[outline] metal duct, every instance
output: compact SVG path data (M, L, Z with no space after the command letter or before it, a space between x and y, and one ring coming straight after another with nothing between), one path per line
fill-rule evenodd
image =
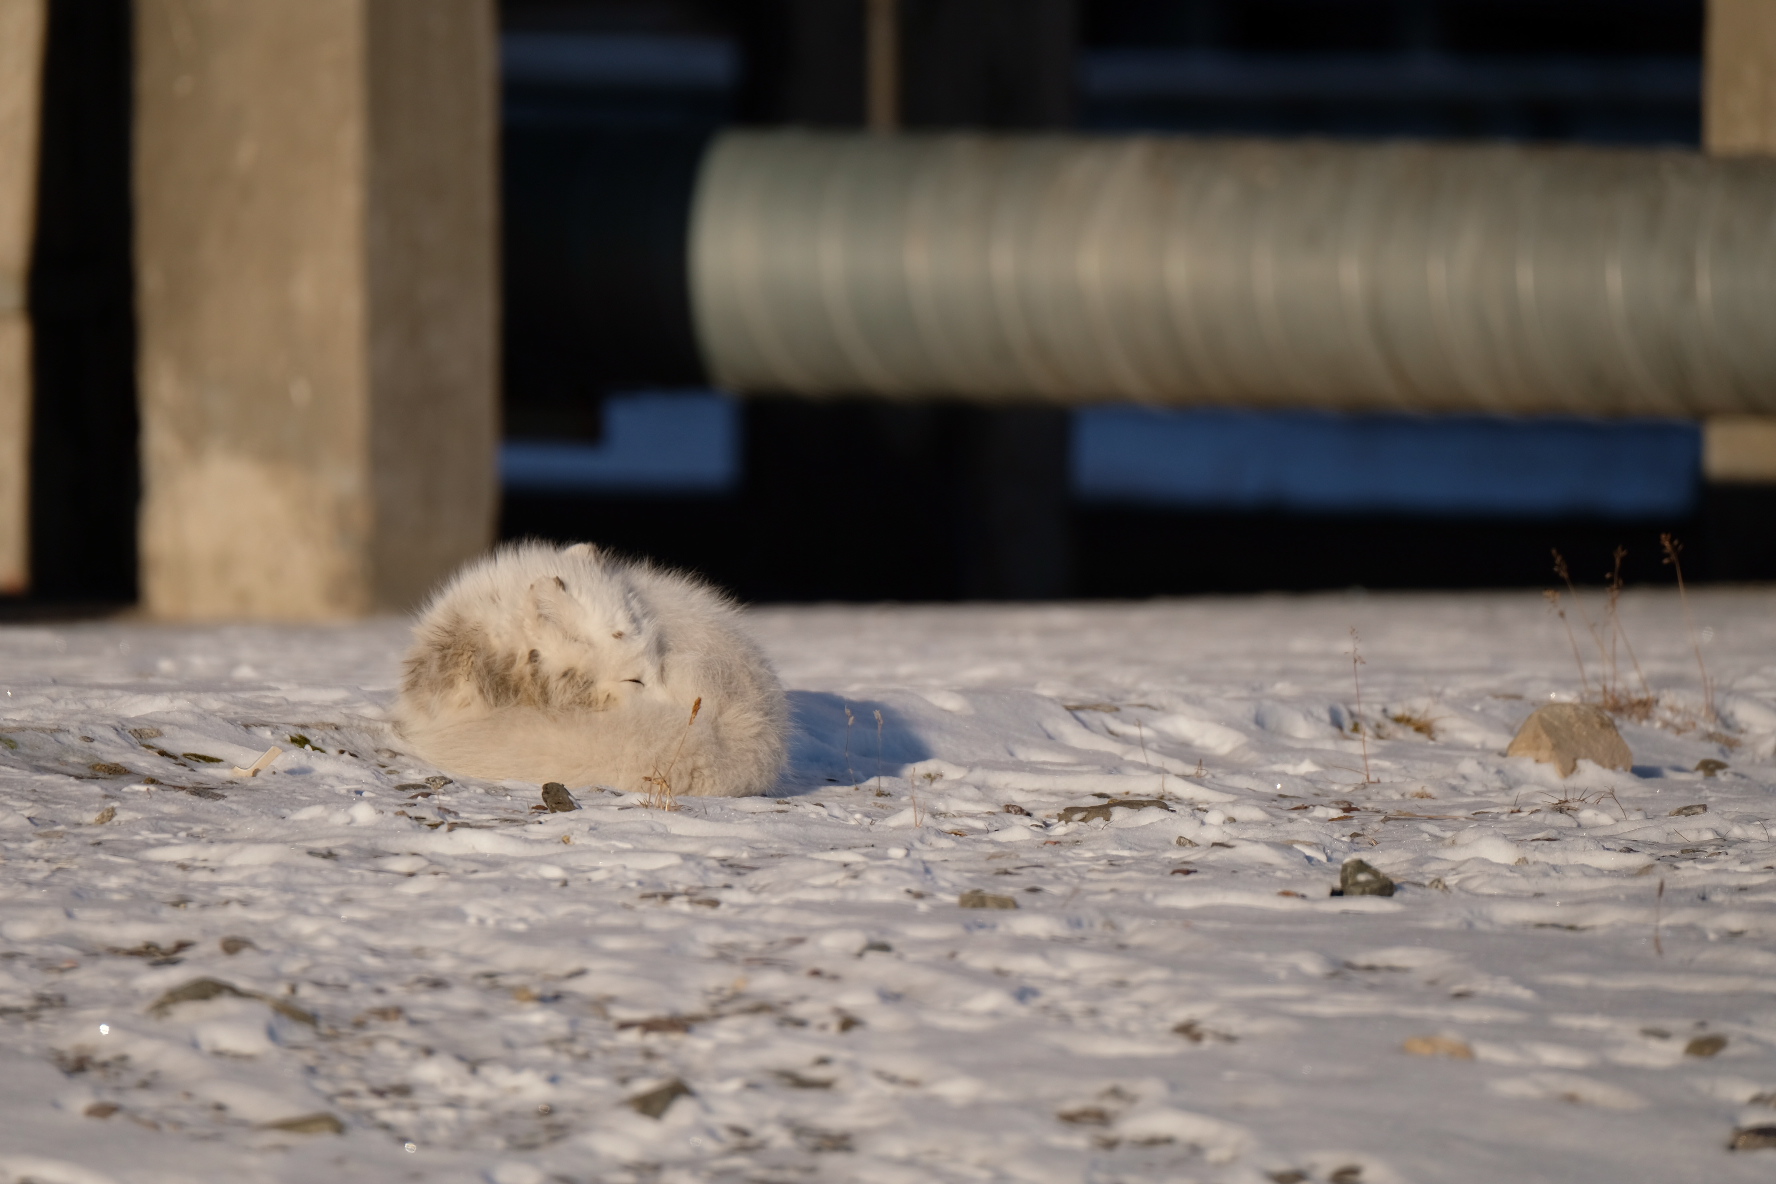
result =
M1690 152L1475 146L975 135L872 136L798 133L729 133L714 144L702 168L692 216L691 281L698 337L712 378L734 390L1190 404L1550 413L1694 415L1727 411L1776 412L1776 160L1706 158Z

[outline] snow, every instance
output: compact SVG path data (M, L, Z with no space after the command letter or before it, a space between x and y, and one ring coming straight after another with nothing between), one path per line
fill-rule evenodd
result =
M1679 602L1663 592L1624 597L1622 619L1660 704L1656 724L1623 723L1634 772L1584 767L1569 780L1502 750L1532 706L1581 689L1568 638L1537 595L1330 595L1101 605L763 608L750 619L791 689L801 732L780 796L646 808L639 797L575 787L582 810L541 815L538 786L448 780L403 754L386 724L405 624L206 628L126 622L0 629L0 1181L64 1184L201 1180L772 1181L1289 1181L1337 1184L1530 1179L1728 1181L1769 1179L1776 1153L1726 1149L1736 1129L1776 1123L1776 846L1765 826L1776 769L1776 592L1714 589L1691 599L1728 732L1699 726L1700 682ZM1399 882L1393 897L1328 895L1355 856ZM258 778L231 776L273 745L285 750ZM1352 685L1351 628L1361 632L1362 703Z

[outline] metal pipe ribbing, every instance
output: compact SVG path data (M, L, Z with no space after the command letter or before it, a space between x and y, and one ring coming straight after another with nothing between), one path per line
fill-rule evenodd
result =
M1776 160L1707 158L1691 152L1388 143L1268 142L1179 138L945 134L886 136L777 132L727 134L713 144L702 167L692 212L690 278L698 341L713 380L735 390L929 397L1534 413L1693 415L1776 411Z

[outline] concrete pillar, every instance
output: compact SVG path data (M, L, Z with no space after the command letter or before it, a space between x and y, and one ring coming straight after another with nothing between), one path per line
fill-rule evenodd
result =
M1719 155L1776 155L1776 3L1771 0L1708 0L1707 15L1703 138L1707 152Z
M1776 155L1776 0L1709 0L1707 14L1704 108L1704 146L1713 155ZM1776 484L1776 417L1734 416L1708 420L1704 432L1704 475L1710 483Z
M1776 416L1727 416L1708 419L1704 425L1703 473L1706 484L1710 574L1725 579L1770 579L1776 572ZM1705 151L1715 155L1776 155L1776 0L1707 0L1703 133Z
M493 0L137 0L135 181L144 497L141 520L142 598L149 613L168 618L328 619L412 606L433 583L490 543L496 506L497 380L496 238L497 40Z
M0 594L18 594L27 588L29 547L30 337L26 306L27 279L35 221L34 214L46 0L0 0Z

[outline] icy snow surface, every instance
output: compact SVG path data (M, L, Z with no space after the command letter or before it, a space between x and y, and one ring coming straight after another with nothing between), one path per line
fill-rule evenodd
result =
M1502 750L1534 703L1581 692L1568 638L1537 595L1268 597L1116 606L768 609L751 618L793 694L801 734L780 796L646 808L638 798L575 786L582 810L540 815L538 786L451 781L406 756L384 722L406 629L398 620L335 628L194 628L121 623L0 629L0 1180L68 1184L114 1181L1194 1181L1384 1184L1399 1181L1751 1181L1776 1175L1776 1151L1728 1151L1735 1129L1776 1124L1776 845L1765 825L1776 777L1776 593L1719 591L1692 597L1725 731L1695 726L1700 683L1677 599L1629 595L1622 616L1660 705L1656 723L1622 725L1637 762L1632 774L1585 766L1569 781ZM1329 896L1347 858L1363 857L1400 883L1392 898ZM231 775L275 744L286 751L257 779ZM1016 908L960 908L969 893L1015 902ZM1361 630L1361 712L1348 651Z

